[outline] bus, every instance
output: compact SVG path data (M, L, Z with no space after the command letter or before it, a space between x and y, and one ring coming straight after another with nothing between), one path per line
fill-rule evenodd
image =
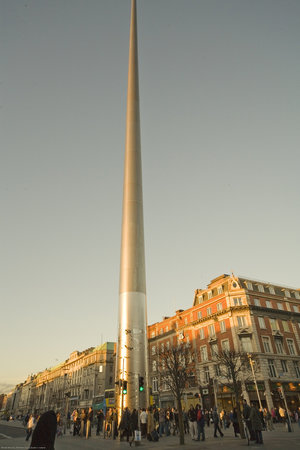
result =
M106 408L114 408L115 406L115 390L114 388L112 389L105 389L104 393L105 403L106 404Z

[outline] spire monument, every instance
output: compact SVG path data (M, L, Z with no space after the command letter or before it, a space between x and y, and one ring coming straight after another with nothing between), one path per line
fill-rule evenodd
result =
M139 98L137 29L136 0L131 0L131 13L127 102L125 156L124 173L122 230L120 270L119 299L119 316L118 339L116 366L116 381L119 383L116 388L116 405L120 414L125 407L133 408L146 407L148 402L148 389L147 376L148 372L147 339L146 287L145 264L143 206L140 125ZM144 390L139 391L139 385L145 383Z

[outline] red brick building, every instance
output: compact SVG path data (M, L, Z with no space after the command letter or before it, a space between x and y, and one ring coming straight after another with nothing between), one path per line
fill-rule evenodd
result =
M186 404L197 401L195 395L200 394L204 406L212 407L217 399L218 406L231 409L233 398L232 392L219 382L219 369L213 358L213 353L223 349L233 349L247 352L252 355L258 363L256 368L255 375L262 405L270 408L282 401L279 396L278 387L282 385L289 406L293 408L300 403L300 290L230 275L222 275L210 282L206 289L196 289L192 308L185 310L178 310L174 316L165 318L160 322L148 326L149 358L149 379L155 402L163 406L174 404L172 395L161 382L157 367L157 357L158 349L163 349L182 341L191 346L197 356L195 374L186 390L185 396ZM243 395L248 401L258 399L253 380L244 384Z

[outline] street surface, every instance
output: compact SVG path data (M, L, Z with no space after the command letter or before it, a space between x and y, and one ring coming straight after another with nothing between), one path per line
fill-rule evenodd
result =
M95 449L112 450L121 450L130 449L129 443L120 440L103 439L103 436L95 436L95 427L92 431L92 437L88 440L68 434L62 437L56 438L55 445L55 450L91 450ZM262 446L251 442L249 448L254 449L277 450L300 449L300 428L297 424L293 424L293 432L289 433L282 424L275 424L275 430L271 432L263 432L264 445ZM198 449L209 450L215 449L216 445L217 447L224 450L247 449L247 441L235 438L232 427L226 430L223 438L218 437L217 439L213 437L213 427L205 428L206 438L205 442L196 442L191 440L190 436L185 435L185 442L184 449L189 450L194 450ZM25 430L21 423L15 421L15 423L0 421L0 450L28 449L30 444L25 441ZM171 436L167 437L163 437L157 442L150 442L144 439L139 447L142 449L180 449L179 440L178 436ZM133 443L132 448L135 447Z

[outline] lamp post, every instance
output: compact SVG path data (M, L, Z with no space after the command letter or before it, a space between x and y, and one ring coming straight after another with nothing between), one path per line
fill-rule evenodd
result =
M249 361L251 368L254 382L256 390L259 403L261 409L262 409L262 405L260 397L259 392L255 375L253 366L255 362L255 361L252 360L252 356L249 352L247 355L249 359Z

